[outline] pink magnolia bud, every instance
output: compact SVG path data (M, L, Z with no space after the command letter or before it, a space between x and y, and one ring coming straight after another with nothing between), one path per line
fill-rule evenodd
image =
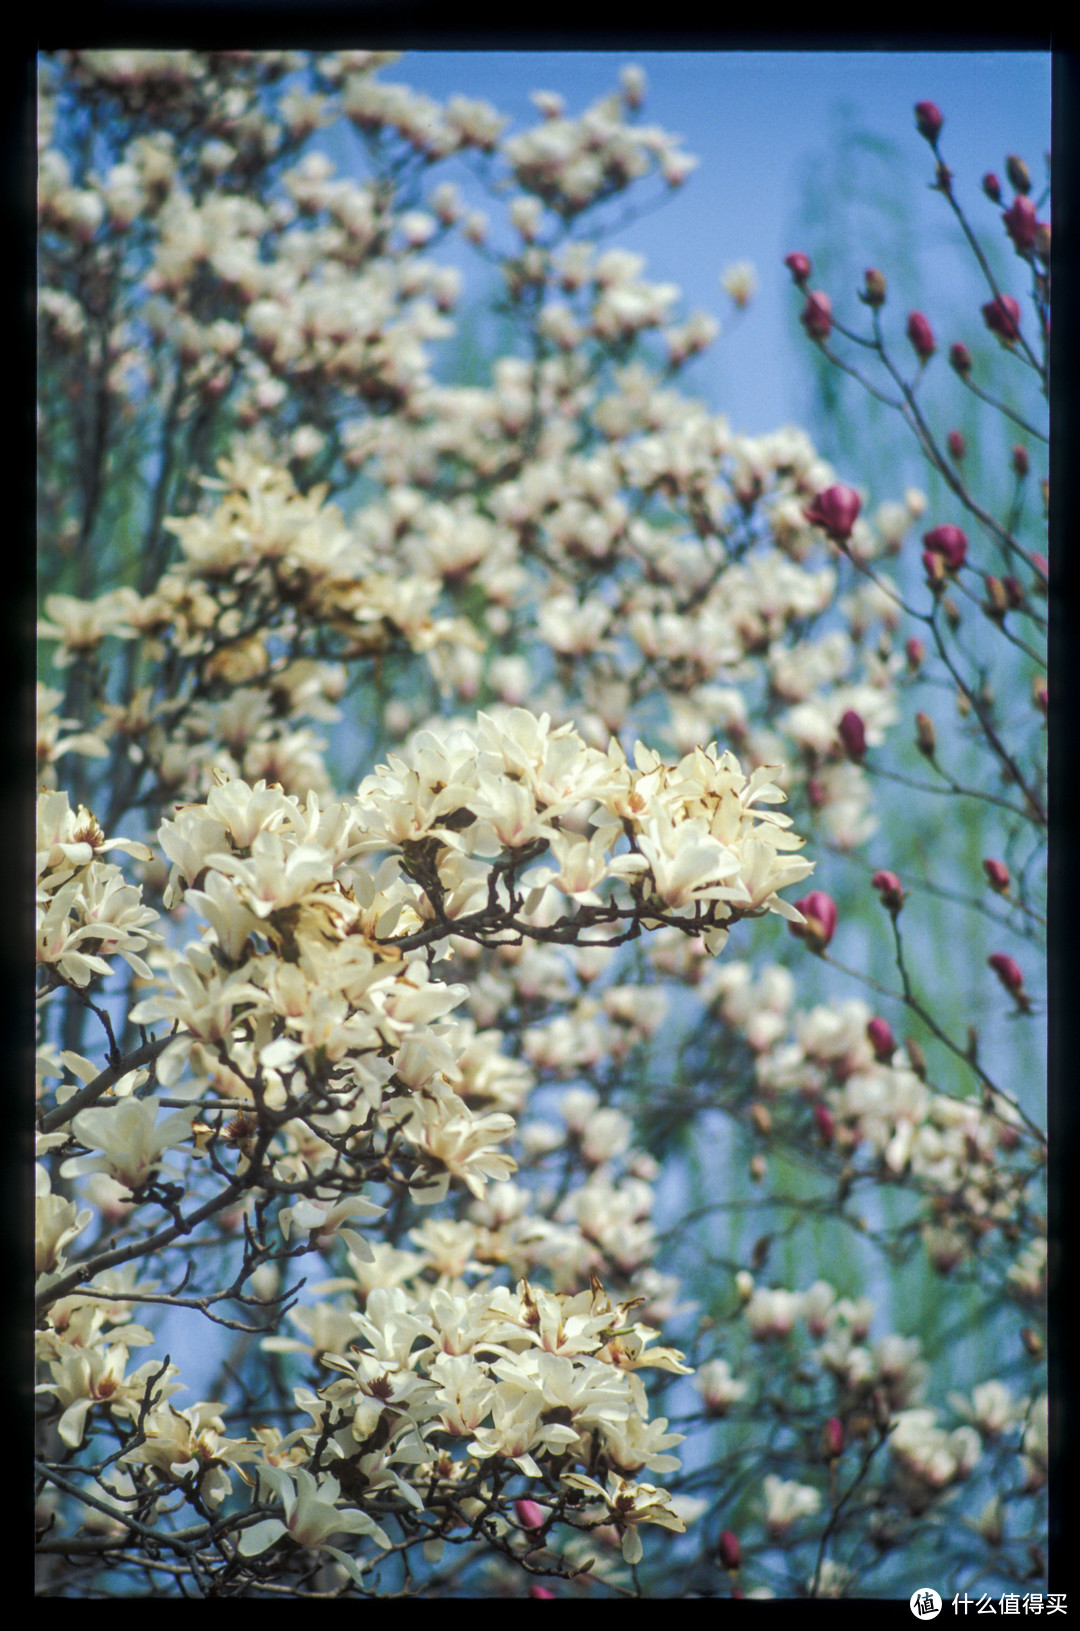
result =
M199 387L200 393L206 401L215 401L224 395L230 384L232 376L227 369L222 369L202 381Z
M873 873L871 880L872 887L878 891L882 904L895 916L902 907L905 897L904 891L900 880L894 872L883 870Z
M822 1450L824 1458L828 1461L836 1460L843 1452L845 1436L843 1422L836 1416L829 1418L824 1426L822 1434Z
M916 123L919 134L932 144L936 141L944 122L941 112L933 102L923 101L915 105L915 113Z
M785 257L784 264L790 269L794 281L797 286L802 287L808 280L812 270L810 260L803 252L792 252Z
M1022 253L1034 247L1037 224L1035 205L1029 197L1019 193L1002 218L1007 232L1017 249Z
M823 1142L827 1145L832 1145L835 1135L835 1120L832 1112L827 1106L821 1103L816 1103L813 1108L813 1117Z
M969 350L961 343L957 342L951 346L949 356L950 364L956 373L965 379L971 371L972 359Z
M721 1563L726 1570L733 1572L740 1567L741 1559L741 1547L738 1537L730 1530L725 1530L720 1533L718 1544L718 1556Z
M921 312L913 311L909 316L906 330L908 338L921 362L925 364L936 350L936 342L929 322Z
M1030 173L1024 160L1017 155L1011 154L1006 157L1006 169L1009 181L1017 193L1026 194L1030 191L1031 185Z
M986 327L1006 344L1013 344L1019 337L1019 326L1020 310L1018 302L1010 296L1003 295L984 305L981 309Z
M879 1062L888 1063L896 1052L896 1041L890 1026L885 1019L875 1016L867 1023L867 1035L874 1050L875 1056Z
M932 529L924 535L923 541L927 550L933 554L940 556L950 571L956 571L963 565L967 554L968 540L961 528L951 524L944 524Z
M540 1530L545 1520L545 1513L543 1508L536 1502L526 1499L518 1499L514 1505L515 1514L523 1529L530 1532Z
M842 485L836 485L820 492L804 513L807 520L823 529L834 542L841 544L848 540L861 508L860 496L852 489Z
M982 178L982 188L987 197L996 203L1000 202L1001 196L1001 189L999 180L995 173L989 172Z
M910 670L914 672L920 668L925 655L925 646L923 641L914 636L908 638L905 644L905 652Z
M966 452L966 443L962 434L957 430L953 430L948 433L947 440L948 451L953 459L958 463L964 459Z
M887 285L883 274L878 268L870 268L865 271L865 286L861 297L865 303L875 309L880 308L885 302Z
M810 338L817 340L826 340L832 329L832 314L831 301L828 295L820 290L809 293L800 320Z
M1023 992L1023 975L1015 960L1003 953L994 953L987 959L988 965L997 975L1004 989L1014 996L1019 997Z
M987 858L983 862L983 869L989 883L996 892L1004 894L1010 889L1010 873L1005 864L995 859Z
M838 733L849 758L858 762L864 757L866 750L866 735L864 722L859 714L854 710L848 709L838 723Z
M1029 456L1026 449L1020 444L1015 444L1012 450L1011 465L1017 477L1023 478L1028 475L1030 467Z
M538 1599L553 1599L556 1595L551 1589L538 1585L534 1585L529 1588L528 1594L529 1598Z
M830 942L834 935L837 921L837 908L832 898L822 891L813 891L795 904L806 920L805 924L799 925L789 922L789 928L796 937L806 939L812 950L822 951Z
M1011 574L1003 576L1002 583L1010 609L1020 609L1024 604L1024 591L1018 579Z

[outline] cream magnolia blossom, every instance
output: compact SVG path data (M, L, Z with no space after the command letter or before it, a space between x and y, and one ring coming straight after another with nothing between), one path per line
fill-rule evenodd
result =
M125 1098L115 1103L84 1110L74 1117L72 1127L75 1137L89 1148L103 1153L71 1157L61 1166L61 1176L71 1177L92 1172L105 1172L131 1190L138 1190L165 1165L165 1152L185 1142L190 1137L195 1107L174 1112L158 1125L159 1100L151 1098Z
M212 1507L217 1507L233 1488L228 1468L235 1468L246 1483L252 1480L242 1469L243 1463L253 1460L257 1453L257 1445L228 1437L217 1404L201 1403L193 1408L178 1410L170 1403L149 1412L144 1423L145 1442L126 1453L123 1459L127 1464L145 1464L154 1468L165 1480L178 1482L189 1476L197 1482L203 1499Z
M683 1520L672 1508L668 1492L647 1484L637 1484L627 1479L612 1475L606 1488L585 1475L570 1473L563 1475L563 1483L602 1503L621 1532L622 1556L627 1563L634 1564L642 1559L644 1548L637 1526L644 1523L653 1523L677 1532L683 1532L686 1526Z
M821 1494L816 1488L781 1479L772 1474L767 1474L763 1483L766 1506L766 1522L771 1533L775 1536L783 1535L799 1519L816 1514L821 1505Z
M79 1208L77 1203L52 1192L49 1174L39 1165L36 1169L35 1225L35 1271L37 1275L50 1275L63 1269L65 1262L64 1248L84 1230L91 1221L93 1214L90 1208Z
M300 1466L291 1472L283 1468L264 1465L260 1469L260 1481L283 1503L285 1519L268 1519L244 1530L238 1546L242 1556L256 1556L265 1551L279 1539L285 1537L310 1550L325 1546L332 1536L347 1533L369 1534L381 1545L389 1547L390 1542L376 1522L354 1508L340 1509L336 1504L341 1492L336 1481L331 1475L318 1480ZM340 1555L334 1548L329 1548L335 1556Z
M38 1385L35 1391L52 1394L62 1409L57 1426L59 1437L69 1448L78 1448L83 1442L90 1412L99 1405L108 1412L131 1421L137 1420L144 1401L165 1399L182 1385L169 1380L178 1374L178 1367L150 1360L127 1375L128 1347L123 1341L83 1346L65 1342L48 1365L53 1380Z

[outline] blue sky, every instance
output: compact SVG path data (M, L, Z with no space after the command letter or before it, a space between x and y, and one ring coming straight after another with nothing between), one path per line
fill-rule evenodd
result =
M783 257L792 247L805 171L818 155L824 158L843 120L869 130L898 149L897 193L915 201L928 283L955 276L956 258L947 254L948 211L930 190L931 154L915 130L912 108L920 100L934 100L946 116L943 149L974 223L991 241L1004 237L995 212L978 187L988 168L1003 176L1006 153L1024 155L1038 183L1050 144L1051 60L1048 52L936 52L528 51L410 51L381 76L443 99L455 93L491 99L519 130L538 118L528 96L535 88L560 91L572 115L616 86L620 67L633 61L645 69L650 86L641 117L679 135L701 165L664 208L645 215L613 240L647 255L649 277L680 284L689 309L706 308L721 320L725 336L698 373L701 387L740 430L758 434L800 417L805 400L806 346ZM737 319L718 281L723 267L741 259L756 263L760 290L752 307Z

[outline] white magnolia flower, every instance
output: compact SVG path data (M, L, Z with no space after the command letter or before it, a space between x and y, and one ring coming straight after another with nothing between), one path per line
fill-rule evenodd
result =
M266 1519L243 1531L238 1547L239 1554L246 1557L258 1556L285 1535L308 1550L319 1550L336 1534L346 1533L371 1535L380 1546L388 1549L391 1543L383 1530L367 1515L354 1508L340 1509L335 1505L340 1496L340 1485L332 1476L323 1476L318 1480L304 1468L290 1469L263 1464L259 1468L260 1483L268 1488L284 1505L284 1519Z
M791 1481L785 1481L770 1473L763 1481L766 1506L766 1523L771 1533L778 1538L802 1517L815 1515L821 1507L821 1495L817 1489Z
M175 1112L157 1126L160 1103L156 1098L137 1099L126 1097L113 1103L84 1110L73 1118L72 1129L77 1139L89 1148L103 1153L71 1157L61 1166L61 1176L72 1177L93 1172L104 1172L130 1190L139 1190L162 1166L165 1151L186 1141L191 1136L191 1125L196 1112L194 1106Z

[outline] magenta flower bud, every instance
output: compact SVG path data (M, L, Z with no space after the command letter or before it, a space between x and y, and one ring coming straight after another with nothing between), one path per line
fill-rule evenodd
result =
M806 920L801 926L790 922L788 927L796 937L806 939L812 950L821 951L829 944L834 935L837 921L837 908L832 898L822 891L813 891L795 904Z
M950 349L949 358L950 364L957 373L964 379L970 374L972 366L972 358L967 348L962 343L954 343Z
M1020 444L1015 444L1012 450L1011 465L1017 477L1023 478L1028 475L1030 467L1029 456L1026 449Z
M738 1538L731 1530L725 1530L720 1533L718 1544L718 1556L721 1563L726 1570L733 1572L740 1567L741 1559L741 1546Z
M1037 222L1035 205L1028 196L1019 193L1002 218L1007 232L1017 249L1022 252L1030 250L1035 244Z
M940 556L950 571L956 571L966 560L968 540L961 528L951 524L944 524L932 529L924 535L923 541L927 550L933 554Z
M515 1514L523 1529L530 1532L540 1530L545 1520L545 1513L543 1508L536 1502L526 1499L518 1499L514 1505Z
M996 203L1000 202L1001 196L1001 189L998 177L992 172L988 172L982 179L982 188L987 197Z
M895 916L904 904L905 895L901 882L897 875L891 871L879 870L872 875L871 886L878 891L882 904Z
M864 722L858 712L848 709L838 723L838 733L848 757L854 761L859 761L864 757L866 750L866 735Z
M836 1416L829 1418L825 1424L822 1434L822 1449L824 1458L828 1461L836 1460L843 1452L845 1436L843 1422Z
M816 340L825 340L830 335L832 324L832 314L831 301L827 294L821 291L814 291L809 294L800 319L809 337Z
M538 1585L534 1585L529 1588L528 1594L529 1598L542 1599L553 1599L556 1595L551 1589Z
M819 1133L824 1144L828 1146L832 1144L835 1136L835 1119L830 1109L822 1103L816 1103L813 1108L813 1117Z
M1010 296L1003 295L984 305L981 309L986 327L1006 344L1013 344L1019 337L1019 324L1020 310L1018 302Z
M936 350L936 342L929 322L921 312L913 311L908 318L906 333L920 361L925 364Z
M804 510L805 518L813 524L821 527L834 542L842 544L848 540L861 508L860 496L852 489L842 485L835 485L817 494L812 504Z
M1022 607L1025 599L1023 589L1018 579L1012 575L1005 575L1001 580L1010 609L1018 609Z
M925 643L916 637L909 637L905 643L905 652L909 667L913 672L917 672L923 661L925 654Z
M1008 955L1001 953L994 953L987 959L988 965L997 975L1003 986L1009 993L1015 996L1023 991L1023 976L1017 963Z
M792 252L785 257L784 264L790 269L795 284L800 287L804 286L811 274L811 261L803 252Z
M867 1023L867 1035L874 1050L875 1056L879 1062L888 1063L896 1052L896 1041L890 1026L886 1020L875 1016Z
M915 105L915 113L916 123L919 134L932 144L936 141L944 122L941 112L933 102L923 101Z
M966 455L966 443L962 434L957 430L953 430L948 433L947 442L948 451L955 462L960 463Z
M1011 880L1009 871L1005 864L995 859L987 858L982 862L984 872L991 887L997 892L1003 894L1008 892Z

